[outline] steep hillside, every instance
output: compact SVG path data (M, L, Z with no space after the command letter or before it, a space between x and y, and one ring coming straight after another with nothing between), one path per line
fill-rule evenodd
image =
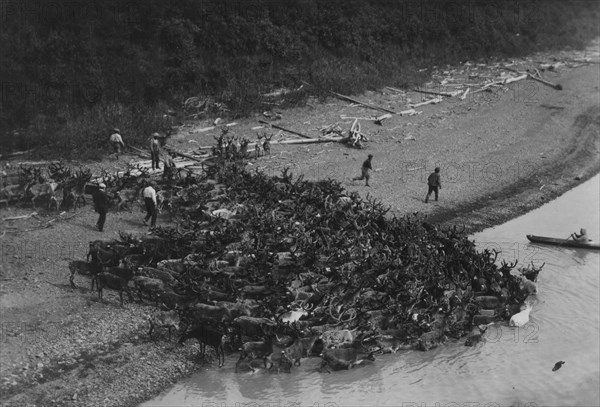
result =
M0 112L0 146L18 150L46 144L54 148L44 150L89 154L104 141L110 128L117 126L134 142L143 140L150 133L170 126L162 116L169 108L179 110L184 100L192 96L210 97L212 112L238 116L266 107L258 95L282 87L298 88L304 81L311 84L293 98L286 100L288 104L302 103L308 94L322 94L329 89L351 94L385 85L406 86L424 81L426 74L418 70L425 66L474 59L521 55L539 49L581 47L597 34L598 3L591 1L549 1L420 0L202 0L149 1L127 2L108 0L100 2L60 0L50 3L40 0L26 0L19 2L2 2L0 38L0 75L2 79L2 98Z

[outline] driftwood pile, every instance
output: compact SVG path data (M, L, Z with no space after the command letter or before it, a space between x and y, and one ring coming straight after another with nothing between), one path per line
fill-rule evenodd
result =
M153 239L140 241L126 237L126 246L135 252L145 268L163 269L170 273L169 288L157 296L167 308L178 308L185 325L203 325L224 334L239 329L239 314L216 309L236 306L242 315L261 322L259 331L241 333L239 337L254 341L275 332L295 338L319 338L322 348L351 346L381 352L416 347L426 351L447 339L467 336L475 324L509 321L532 291L526 281L535 281L540 270L531 265L516 272L516 263L496 265L496 253L488 251L478 252L465 233L457 228L432 225L420 216L390 217L382 203L368 198L364 201L355 193L349 194L334 180L311 182L292 177L286 170L276 177L244 171L237 163L221 161L214 177L184 188L172 202L177 223L175 228L157 228Z

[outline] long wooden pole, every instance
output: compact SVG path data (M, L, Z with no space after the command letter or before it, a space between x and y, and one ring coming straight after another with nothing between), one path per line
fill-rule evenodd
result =
M179 152L175 150L169 148L165 148L166 150L175 154L189 159L198 162L202 162L205 160L203 159L199 159L187 154Z
M259 120L259 123L269 125L269 126L286 132L300 136L304 138L311 139L311 137L301 133L288 129L282 127L274 124L272 124L262 120Z
M439 92L429 91L417 89L413 89L413 91L421 93L434 95L439 96L450 97L454 97L463 92L460 91L450 93L446 92Z
M556 90L562 90L562 85L558 84L554 84L543 79L542 79L530 74L528 74L528 77L539 82L551 87L555 89Z
M338 98L356 103L365 107L376 110L385 112L386 113L396 114L394 111L390 110L377 106L366 103L360 101L344 95L331 91L330 92L330 93Z

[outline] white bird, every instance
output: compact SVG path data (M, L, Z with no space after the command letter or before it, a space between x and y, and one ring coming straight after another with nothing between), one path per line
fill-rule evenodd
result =
M518 313L512 316L509 323L509 326L520 327L524 325L529 322L529 316L530 312L532 309L532 304L528 303L525 304L526 308Z

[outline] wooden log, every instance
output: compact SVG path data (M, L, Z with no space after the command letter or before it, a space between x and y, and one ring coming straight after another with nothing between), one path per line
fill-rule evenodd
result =
M150 154L147 152L136 147L132 146L126 146L129 148L135 151L141 156L144 158L150 158Z
M210 127L202 128L195 131L193 132L196 133L206 132L212 130L213 130L218 126L212 126ZM237 122L233 122L231 123L225 124L226 127L230 127L234 126L238 124Z
M528 74L523 74L523 75L516 77L510 77L504 80L504 84L508 84L525 79L527 78Z
M37 215L37 212L34 212L28 215L24 215L11 217L3 218L3 221L9 221L23 219L29 218L34 216Z
M508 67L509 66L503 66L503 69L516 73L521 74L519 75L526 74L526 72L516 70L516 69Z
M337 142L341 141L345 139L345 137L332 138L322 137L320 138L301 139L289 140L284 140L277 142L273 142L270 144L305 144L320 143Z
M526 78L527 78L528 74L522 74L521 76L515 77L509 77L505 79L497 81L492 82L484 85L483 87L472 92L474 94L489 90L490 87L495 86L499 86L503 85L522 80Z
M293 134L300 136L304 138L310 139L311 137L295 131L287 129L283 127L273 124L266 122L262 120L259 120L259 123L263 124L268 125L273 128L274 128Z
M399 112L398 114L402 116L406 115L410 116L417 115L422 113L422 111L416 111L416 110L411 108L411 109Z
M376 118L375 119L374 123L378 125L382 125L383 121L392 117L392 115L388 113L386 114L385 114Z
M405 91L392 87L386 86L386 89L389 89L393 91L401 93L405 93Z
M438 92L423 90L417 89L413 89L413 91L421 93L434 95L439 96L450 97L454 97L461 93L460 91L450 92Z
M578 63L587 64L600 64L600 61L584 60L568 59L564 59L567 61Z
M467 96L470 91L470 88L467 88L463 95L461 95L460 99L463 100L465 100Z
M491 91L490 87L491 85L492 84L488 84L483 87L472 92L470 93L474 94L479 93L485 91Z
M187 158L196 162L203 162L207 157L203 159L200 159L184 153L174 150L170 148L165 147L166 150L170 152L185 158Z
M562 85L558 84L554 84L543 79L530 74L528 74L528 77L539 82L551 87L557 90L562 90Z
M5 159L19 156L24 155L30 153L34 151L34 149L30 149L30 150L23 151L19 151L7 154L0 154L0 159Z
M388 109L366 103L360 101L344 95L331 91L330 92L330 93L340 99L352 102L368 108L381 111L387 113L395 114L395 112Z
M442 97L438 97L427 101L415 104L410 104L408 105L412 108L419 107L425 105L432 104L436 104L442 102Z
M340 115L340 118L343 120L350 120L348 119L355 120L355 119L362 120L376 120L376 117L372 116L373 117L358 117L350 116Z

